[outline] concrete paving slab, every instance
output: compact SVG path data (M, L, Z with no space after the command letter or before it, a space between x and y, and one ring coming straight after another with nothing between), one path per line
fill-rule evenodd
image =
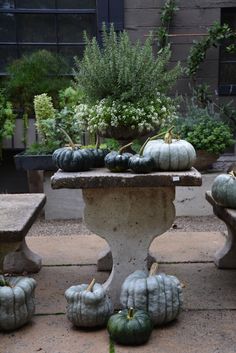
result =
M146 345L138 347L122 347L115 344L115 352L118 353L174 353L236 353L236 344L235 327L231 324L236 321L236 311L190 311L188 312L183 312L178 320L165 327L154 330L149 341ZM43 353L109 353L109 338L105 329L94 331L84 331L73 328L70 323L64 315L56 316L36 316L30 324L13 333L7 334L0 334L1 348L1 352L8 353L34 353L38 352Z
M206 264L168 264L160 265L160 271L169 274L175 275L185 284L184 293L184 309L231 309L236 310L236 270L218 270L212 262ZM93 277L100 283L104 283L110 274L106 272L97 272L95 264L94 266L79 266L45 267L39 273L32 276L36 279L38 285L36 289L36 312L42 314L65 313L66 309L66 301L64 297L64 293L66 289L73 285L81 283L89 283Z
M159 262L204 262L213 261L214 254L218 249L222 248L225 241L224 236L219 232L167 232L154 240L150 248L151 251L156 257ZM70 236L51 237L49 236L39 237L28 237L27 242L31 249L42 256L44 265L73 264L96 264L99 253L108 245L103 239L95 235L76 235Z

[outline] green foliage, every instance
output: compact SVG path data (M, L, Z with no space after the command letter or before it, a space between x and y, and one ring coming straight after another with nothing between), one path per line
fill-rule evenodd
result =
M41 154L50 154L56 149L68 143L66 138L61 129L65 130L75 143L80 143L81 137L81 131L78 124L75 114L74 108L69 105L60 110L55 109L53 105L51 97L44 93L35 97L34 102L35 111L36 119L36 127L40 136L42 137L42 141L38 144L34 144L27 149L26 153Z
M180 10L179 9L176 5L176 1L174 0L167 0L164 5L164 6L161 11L160 20L161 24L156 33L158 44L159 49L166 47L168 43L168 37L169 27L172 20L176 11Z
M136 102L145 97L150 100L159 92L166 93L170 87L174 85L180 73L180 64L170 70L166 69L171 55L169 46L165 48L156 58L153 53L152 44L153 39L150 35L142 46L139 42L133 45L126 32L116 33L112 25L108 32L103 25L102 44L101 48L94 37L91 41L85 35L86 48L82 59L76 59L76 68L74 71L74 76L78 87L82 89L88 99L93 103L104 98L110 97L115 100L118 99L122 101Z
M71 108L83 101L84 97L84 95L82 91L80 89L69 86L64 89L59 91L59 106L62 108L66 107Z
M186 74L193 78L195 77L196 73L199 68L200 64L205 60L207 50L212 47L216 47L220 44L225 40L236 40L236 35L230 27L226 24L221 25L219 22L215 22L208 30L207 35L202 40L198 42L194 41L194 43L191 48L190 53L187 59L187 63ZM227 51L232 52L236 51L236 44L230 44L226 49Z
M26 55L17 60L13 61L7 68L7 72L9 76L5 82L6 89L7 93L15 108L20 109L29 114L33 112L33 100L35 95L46 93L53 97L54 102L58 102L58 91L68 85L68 78L63 78L61 75L65 74L68 70L67 64L65 62L62 58L45 50L41 50L28 55Z
M15 123L15 119L16 117L13 111L13 108L11 103L7 100L5 92L3 89L0 89L0 158L1 160L1 155L3 138L8 138L12 136L14 132Z
M202 108L196 105L193 101L188 107L187 112L185 117L179 119L176 124L177 128L176 129L178 134L181 138L185 139L189 142L194 146L196 150L204 150L212 153L219 154L224 152L226 148L230 146L234 143L232 131L231 130L227 123L219 120L219 118L215 112L212 105L207 106L206 108Z

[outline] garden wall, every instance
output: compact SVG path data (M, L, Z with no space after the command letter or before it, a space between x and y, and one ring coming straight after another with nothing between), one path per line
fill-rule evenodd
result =
M172 63L179 61L184 65L191 46L193 41L202 38L199 34L205 34L208 28L215 21L220 21L221 15L221 8L228 7L236 7L236 0L178 0L177 2L179 9L176 13L172 22L169 33L176 36L170 36L170 42L173 50ZM130 36L133 40L139 39L143 41L150 30L153 30L160 25L160 13L161 9L165 3L165 0L124 0L125 6L125 29L129 32ZM200 83L204 82L211 86L212 92L216 91L218 87L219 53L219 49L211 49L207 54L206 60L201 66L196 80ZM189 79L183 77L177 86L178 93L188 92ZM192 34L198 34L193 36Z

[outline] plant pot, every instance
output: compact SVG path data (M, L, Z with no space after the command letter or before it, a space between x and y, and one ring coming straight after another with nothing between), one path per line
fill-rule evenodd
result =
M21 169L26 170L39 170L56 171L57 169L55 165L53 164L52 159L52 155L26 155L23 153L21 153L14 156L15 165L17 170Z
M118 127L111 127L107 128L105 132L99 133L100 136L109 138L113 138L117 140L124 140L128 141L136 139L149 133L145 130L142 132L140 132L137 128L133 129L130 128L132 127L126 126L120 126Z
M204 150L197 150L196 152L197 158L196 156L196 160L193 166L198 170L201 171L206 170L211 168L213 163L215 163L219 157L219 155L217 154L211 153Z

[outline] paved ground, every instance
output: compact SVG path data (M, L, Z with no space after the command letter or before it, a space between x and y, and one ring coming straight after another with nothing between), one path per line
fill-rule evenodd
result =
M222 247L225 238L219 231L209 232L172 231L161 236L153 242L151 249L160 264L161 271L178 276L185 285L184 292L184 310L178 320L165 327L154 330L150 340L145 346L133 348L115 346L115 353L231 353L236 352L236 270L218 270L213 263L213 257L216 250ZM76 235L66 233L64 236L55 236L51 229L51 235L35 236L28 237L28 243L31 249L43 256L44 265L41 272L32 276L37 280L36 301L37 306L36 315L30 324L13 333L0 334L0 353L9 353L109 353L109 339L105 329L94 331L84 331L73 328L65 316L66 304L64 297L64 291L73 284L80 283L87 283L94 276L99 283L105 281L109 274L105 272L96 272L96 262L99 252L106 246L105 242L96 236L88 233Z

